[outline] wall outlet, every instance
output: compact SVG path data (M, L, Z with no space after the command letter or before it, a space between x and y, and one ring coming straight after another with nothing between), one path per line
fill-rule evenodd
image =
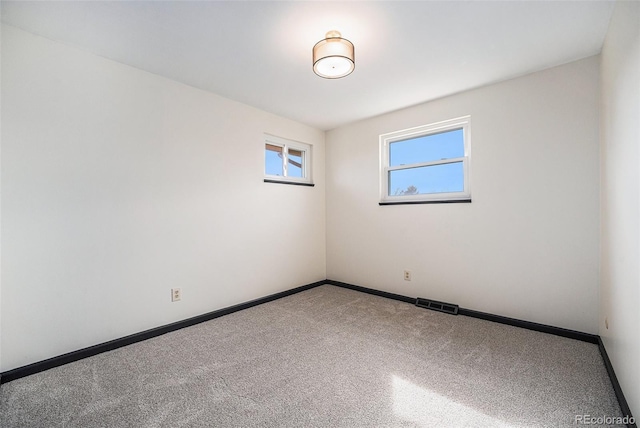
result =
M172 288L171 291L171 301L173 302L180 301L181 299L181 288Z
M411 271L405 270L404 271L404 280L407 281L411 281Z

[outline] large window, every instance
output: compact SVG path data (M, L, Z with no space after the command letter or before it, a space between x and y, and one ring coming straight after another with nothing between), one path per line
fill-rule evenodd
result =
M381 178L380 183L380 204L442 202L470 202L471 198L469 178L470 164L470 116L459 118L380 135L380 160Z
M291 184L312 185L311 172L311 147L310 145L281 138L265 134L265 182L273 182Z

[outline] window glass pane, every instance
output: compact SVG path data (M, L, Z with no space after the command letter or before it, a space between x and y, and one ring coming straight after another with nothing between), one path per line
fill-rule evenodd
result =
M278 146L269 144L266 144L265 157L265 173L268 175L283 176L283 147Z
M435 161L452 158L464 157L464 148L463 129L457 129L449 131L418 137L402 141L394 142L389 145L389 165L393 166L406 165L415 163Z
M302 168L304 152L303 151L289 148L288 151L288 177L303 177L303 173Z
M464 179L463 162L456 162L449 164L444 164L415 168L389 171L389 196L397 196L438 193L455 192L464 192Z

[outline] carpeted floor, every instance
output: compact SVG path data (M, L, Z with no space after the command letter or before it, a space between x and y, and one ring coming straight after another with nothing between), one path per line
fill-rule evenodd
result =
M575 427L575 415L622 416L596 345L462 316L444 314L334 286L326 285L162 336L4 384L0 389L0 427L12 427L425 427Z

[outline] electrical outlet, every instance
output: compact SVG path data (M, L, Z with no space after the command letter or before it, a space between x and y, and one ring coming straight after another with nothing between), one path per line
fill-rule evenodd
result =
M411 281L411 271L405 270L404 271L404 280L407 281Z
M180 301L181 299L181 288L172 288L171 291L171 301L173 302Z

